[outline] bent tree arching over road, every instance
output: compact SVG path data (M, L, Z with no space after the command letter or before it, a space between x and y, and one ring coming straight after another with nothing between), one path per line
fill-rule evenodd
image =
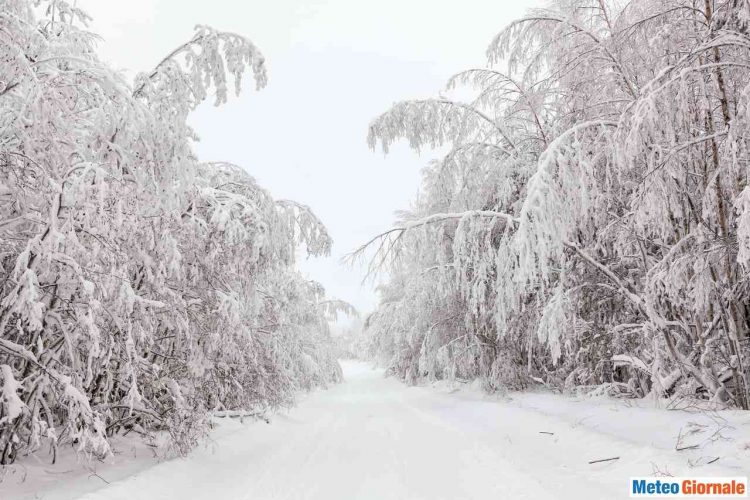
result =
M532 11L500 32L487 49L490 67L469 69L451 77L446 89L472 87L476 96L468 103L441 98L400 102L371 122L368 140L387 153L394 142L405 138L414 149L446 145L450 152L425 170L419 200L394 228L379 235L354 253L369 259L373 273L384 267L390 273L379 308L368 321L371 352L405 381L451 377L482 379L488 388L527 386L540 383L568 389L587 388L619 397L690 397L750 409L750 305L747 292L750 251L750 190L748 186L749 86L747 2L629 1L575 0Z
M331 307L321 286L301 275L294 265L299 245L313 256L329 254L332 242L327 230L307 206L289 201L275 201L245 170L227 162L198 162L191 145L196 136L187 123L188 115L212 93L217 105L227 102L230 84L239 93L242 76L251 77L259 89L266 85L265 57L244 37L199 25L193 37L163 58L154 69L129 82L97 57L96 38L85 30L86 14L66 1L0 1L0 208L0 365L3 385L0 407L0 464L7 465L26 454L44 451L54 463L59 447L72 445L90 459L111 456L111 437L132 431L150 440L166 435L173 453L185 454L207 435L212 413L226 411L266 412L292 403L297 392L339 381L341 371L332 353L326 313Z

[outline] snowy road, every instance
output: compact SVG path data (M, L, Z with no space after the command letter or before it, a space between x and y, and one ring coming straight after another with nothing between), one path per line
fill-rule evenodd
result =
M399 498L422 499L497 498L550 498L539 489L526 490L520 486L525 473L463 429L454 427L439 415L440 395L411 389L362 364L346 363L345 368L346 383L308 396L290 414L276 416L271 425L253 423L230 435L221 437L212 451L199 450L188 459L168 462L84 497L85 499L130 500L135 498L182 499L310 499Z
M230 435L220 437L213 450L199 450L188 459L164 463L84 497L88 500L176 499L326 499L453 499L554 498L554 494L539 487L531 469L511 462L502 453L502 448L487 442L485 433L458 426L442 416L445 395L403 385L364 364L344 363L346 383L306 396L290 414L275 416L272 424L253 423Z
M413 499L581 499L626 498L628 477L666 469L674 475L698 472L684 467L688 456L674 452L675 413L607 403L578 402L557 396L519 395L510 402L468 391L451 393L430 388L408 387L359 362L344 362L346 383L304 396L295 410L273 417L272 423L234 421L222 424L214 434L212 446L196 450L188 458L164 462L80 497L85 500L170 500ZM737 474L737 470L715 469L713 465L699 469L702 475ZM589 460L620 455L621 460L591 465ZM59 489L36 498L66 498ZM700 449L691 459L699 460Z

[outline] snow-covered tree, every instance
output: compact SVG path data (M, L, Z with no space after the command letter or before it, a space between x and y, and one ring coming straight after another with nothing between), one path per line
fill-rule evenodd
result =
M10 463L19 455L50 445L53 455L61 443L73 443L80 452L102 455L109 453L109 436L124 429L148 436L168 432L177 450L186 452L207 430L211 413L226 410L262 411L292 402L296 391L340 380L340 370L332 354L321 286L307 282L295 269L295 250L301 243L312 256L329 253L332 241L323 226L306 205L272 199L244 170L231 164L199 162L191 149L195 135L185 121L192 110L213 94L217 105L227 101L230 84L239 93L242 77L252 76L258 89L267 84L263 55L244 37L199 25L194 36L131 84L97 57L94 34L86 31L87 15L65 0L1 0L0 5L0 335L0 463Z
M509 25L490 43L488 67L469 70L451 79L448 86L469 85L477 90L471 103L454 102L444 98L400 103L372 122L368 141L385 149L403 137L414 147L450 145L448 156L426 169L423 193L398 226L359 249L359 254L370 252L374 270L386 265L392 285L370 327L374 351L390 356L392 366L405 378L451 375L452 367L467 362L488 385L521 385L533 381L569 387L591 387L626 396L677 395L706 398L746 409L750 406L748 268L750 264L750 195L747 186L748 111L750 80L748 24L750 4L743 1L631 0L560 0ZM452 308L461 327L448 327L446 335L436 337L430 332ZM426 295L437 306L427 307L421 302Z

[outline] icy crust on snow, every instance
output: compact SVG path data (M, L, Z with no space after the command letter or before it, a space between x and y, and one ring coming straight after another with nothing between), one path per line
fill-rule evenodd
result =
M95 475L66 458L56 466L33 464L27 456L15 467L26 472L26 482L19 484L17 475L7 475L0 487L2 500L42 498L46 500L205 499L369 499L398 498L421 499L577 499L627 498L629 476L669 475L680 476L744 476L750 468L750 414L737 411L702 412L648 407L648 401L584 399L538 392L486 395L475 385L406 386L363 363L347 361L343 363L346 382L328 390L309 393L294 410L273 416L270 426L256 419L221 419L211 435L211 441L185 458L158 463L148 449L130 450L120 442L115 464L92 464ZM620 459L592 464L588 462L615 457Z

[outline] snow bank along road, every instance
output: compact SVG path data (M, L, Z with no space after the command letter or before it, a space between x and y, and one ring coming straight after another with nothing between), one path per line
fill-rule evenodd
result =
M86 500L190 499L234 500L293 499L590 499L627 498L628 477L664 473L680 476L746 475L750 461L750 417L734 412L711 415L630 407L618 401L578 401L545 394L514 395L509 398L488 397L471 390L453 391L428 387L408 387L359 362L343 362L346 382L302 397L299 406L287 413L274 416L271 423L222 421L209 446L197 450L187 458L164 462L112 483L97 490L79 497ZM64 492L77 490L60 484L29 498L76 498ZM616 456L621 459L589 465L589 461ZM682 446L699 446L682 451L674 450L679 434ZM105 479L108 470L96 471Z

